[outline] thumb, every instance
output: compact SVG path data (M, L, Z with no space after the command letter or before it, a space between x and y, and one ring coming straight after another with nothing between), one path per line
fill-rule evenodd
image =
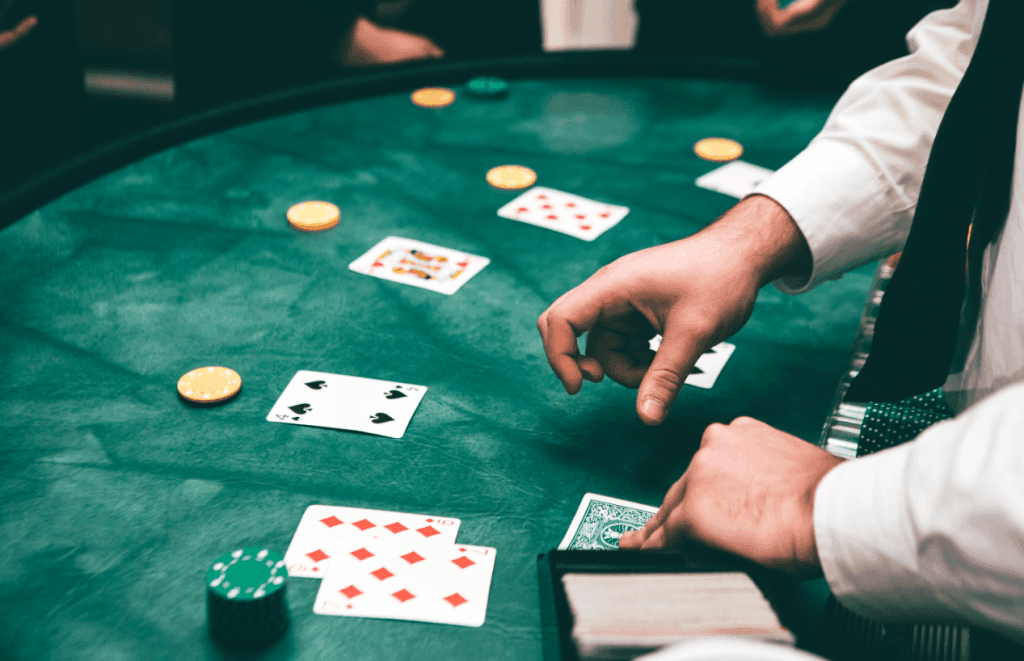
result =
M663 421L703 349L703 337L699 337L697 333L689 332L680 324L670 325L666 324L666 329L660 346L639 387L637 402L637 413L644 423L651 426L659 424Z

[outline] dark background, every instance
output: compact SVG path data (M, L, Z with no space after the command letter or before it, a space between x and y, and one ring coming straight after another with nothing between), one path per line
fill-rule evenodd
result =
M327 55L356 15L365 15L381 24L428 36L446 51L449 61L541 55L540 0L481 2L474 0L420 0L393 2L366 0L297 0L287 3L253 0L0 0L0 29L9 29L26 15L37 14L40 23L24 40L0 53L0 197L68 159L152 127L207 108L295 86L366 71L339 68ZM747 60L761 67L766 78L787 86L840 89L873 65L905 53L904 33L930 9L955 4L952 0L902 0L896 4L879 0L850 0L824 32L771 41L761 36L753 12L753 0L636 0L640 21L636 51L640 55L673 58L705 57ZM97 82L96 74L131 76L149 81L148 87L116 90Z

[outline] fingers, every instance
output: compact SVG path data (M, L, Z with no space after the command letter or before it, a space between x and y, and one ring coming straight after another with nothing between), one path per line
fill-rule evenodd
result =
M612 380L627 387L638 387L654 356L654 352L650 350L649 340L632 337L620 332L598 326L589 331L587 339L586 356L592 356Z
M705 344L709 338L698 332L691 332L685 329L682 324L668 324L661 344L639 387L637 402L637 412L643 423L654 426L661 423L667 415L688 375L702 352Z
M661 506L656 514L647 521L643 528L623 534L620 539L619 548L627 550L649 549L648 542L651 537L657 535L658 540L663 540L667 537L662 529L669 520L675 510L680 507L686 493L687 475L685 474L669 489ZM649 548L666 548L661 545Z
M589 302L585 296L579 294L579 287L562 296L538 318L538 328L541 334L548 363L569 394L576 394L581 389L584 376L591 381L599 381L603 376L603 371L596 360L580 356L577 340L578 336L591 329L598 319L600 312L599 304Z
M38 21L37 17L33 15L25 18L12 29L4 32L0 32L0 51L13 45L27 34L37 25Z

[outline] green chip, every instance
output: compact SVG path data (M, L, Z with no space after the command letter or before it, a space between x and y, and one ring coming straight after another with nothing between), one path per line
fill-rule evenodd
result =
M470 80L467 84L467 91L471 96L493 98L503 96L508 93L509 87L508 83L504 80L500 78L488 76L481 76Z
M267 549L254 547L241 549L223 555L212 564L207 574L208 591L217 596L234 601L256 601L283 588L288 577L283 557Z

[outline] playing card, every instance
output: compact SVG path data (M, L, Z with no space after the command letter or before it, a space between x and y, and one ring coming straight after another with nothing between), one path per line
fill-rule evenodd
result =
M587 241L592 241L622 220L630 212L627 207L606 204L575 195L543 187L534 187L519 196L498 210L498 216L557 231Z
M619 539L623 533L641 528L657 512L658 508L595 494L586 493L563 540L558 546L558 550L617 550Z
M490 263L489 259L410 239L391 236L380 242L349 265L349 270L449 295L453 294Z
M338 506L312 505L306 509L285 555L285 561L289 576L323 578L330 563L334 546L341 537L365 540L383 539L387 540L410 539L429 545L437 544L447 546L455 543L461 520L452 518Z
M750 193L763 181L775 171L738 160L734 160L696 179L695 184L700 187L738 198L742 198Z
M484 623L496 552L494 548L465 545L425 545L414 540L364 540L340 538L334 548L332 562L318 592L313 610L316 614L424 621L469 626L480 626Z
M268 415L267 421L356 431L393 438L401 438L427 390L424 386L350 376L308 371L303 370L296 373Z
M712 388L729 358L735 349L735 345L723 341L710 349L699 357L693 369L686 379L685 384L707 389ZM657 352L662 340L662 335L657 335L650 342L650 349Z

